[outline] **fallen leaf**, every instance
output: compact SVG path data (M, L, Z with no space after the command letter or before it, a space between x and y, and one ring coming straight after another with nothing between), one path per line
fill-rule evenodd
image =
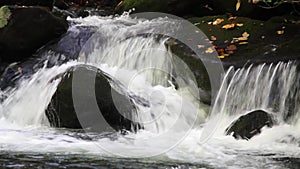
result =
M241 27L244 25L241 23L237 23L236 26Z
M212 41L216 41L218 39L214 36L211 36L210 39Z
M123 4L123 0L121 1L117 4L117 7L121 6Z
M236 11L238 11L240 7L241 3L241 1L239 0L237 0L236 7Z
M244 45L249 43L248 42L239 42L240 45Z
M236 26L235 25L234 23L230 24L227 24L221 27L224 29L232 29Z
M226 57L223 55L220 56L218 56L218 58L223 59Z
M284 34L284 30L279 30L278 29L277 34L280 35Z
M222 48L220 49L219 50L218 48L217 53L221 54L222 53L223 54L224 53L224 49Z
M241 41L245 41L249 39L246 37L239 37L237 38L233 38L233 41L232 39L231 43L235 43Z
M242 35L243 37L247 38L251 35L249 34L246 32L245 31Z
M224 21L224 19L218 18L216 20L211 23L214 25L218 25Z
M231 45L227 46L226 50L228 51L232 51L237 50L237 47L234 45Z
M207 53L213 53L215 51L211 48L209 48L204 52Z
M232 16L228 18L229 21L234 20L238 17L235 16L235 17Z

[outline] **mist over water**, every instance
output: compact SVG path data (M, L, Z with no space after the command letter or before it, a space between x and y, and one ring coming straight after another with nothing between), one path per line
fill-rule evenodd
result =
M110 158L123 157L127 158L144 157L151 157L145 160L164 161L170 161L193 164L203 164L213 167L222 167L226 166L234 168L249 167L259 168L268 167L278 168L283 167L281 163L272 159L282 157L299 158L300 123L298 122L299 116L299 78L297 74L297 64L293 62L273 64L254 65L236 70L230 68L226 73L210 115L206 106L199 103L198 91L195 78L189 70L183 71L179 66L187 66L166 47L164 38L158 39L153 36L132 36L151 26L171 21L162 19L152 21L133 19L127 16L122 16L114 18L93 16L82 19L69 19L73 24L69 31L78 31L77 26L92 26L98 30L89 40L80 52L78 60L49 68L43 67L28 79L22 79L16 87L2 92L7 98L0 104L0 150L7 152L70 154L86 155L99 158ZM144 125L146 129L126 135L115 133L108 136L51 128L45 114L46 109L61 79L52 80L58 75L63 73L71 67L79 64L87 64L98 68L122 83L131 95L137 98L143 98L150 103L146 106L135 102L138 111L136 119ZM224 132L231 122L243 114L256 109L262 109L272 112L279 124L270 129L263 129L262 133L248 141L242 140L236 140L230 136L225 136ZM177 89L172 75L178 75L177 82ZM208 138L202 142L202 135Z

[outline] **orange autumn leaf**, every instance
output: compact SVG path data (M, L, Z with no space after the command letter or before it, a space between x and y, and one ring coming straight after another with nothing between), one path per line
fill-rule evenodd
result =
M232 51L237 50L237 47L234 45L231 45L227 46L226 50L228 51Z
M210 39L212 41L216 41L218 39L214 36L211 36Z
M230 24L227 24L221 27L224 29L232 29L236 26L235 25L234 23Z

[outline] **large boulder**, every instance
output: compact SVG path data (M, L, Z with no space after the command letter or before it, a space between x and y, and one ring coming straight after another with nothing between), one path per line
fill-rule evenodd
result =
M134 113L137 113L136 108L127 94L126 91L121 91L122 89L118 89L112 88L110 82L117 86L120 83L112 79L99 70L88 66L75 66L64 74L53 97L46 111L47 116L51 125L55 127L59 127L75 129L90 129L93 131L102 132L110 128L119 131L135 131L142 127L136 122L130 120ZM72 94L72 90L77 92L78 96L82 97L81 102L76 102L73 97L77 97ZM93 103L95 99L101 113L99 114L90 103ZM77 73L76 77L80 77L80 80L75 81L81 84L75 84L73 80L74 73ZM92 80L92 79L96 80L94 84L88 84L88 88L84 88L84 84ZM94 77L96 72L96 78ZM93 89L95 86L95 92ZM107 125L105 125L107 121Z
M215 48L218 52L223 63L227 67L231 66L242 67L247 63L256 63L254 64L271 63L282 61L295 60L300 58L300 48L296 45L300 43L300 27L299 18L290 15L277 17L274 17L266 21L257 20L244 17L238 17L234 18L223 15L218 16L211 16L196 18L190 18L189 20L196 25L200 30L204 32L211 41Z
M1 62L12 62L24 60L30 57L40 48L49 42L58 38L67 31L68 25L67 21L60 18L54 16L46 10L42 8L38 7L10 7L11 14L6 25L2 28L0 28L0 58Z
M252 138L254 136L261 133L261 129L264 127L271 127L275 124L273 117L268 113L262 110L257 110L247 113L247 114L240 117L236 120L230 124L230 125L226 130L226 135L232 135L234 138L239 139L244 139L248 140Z

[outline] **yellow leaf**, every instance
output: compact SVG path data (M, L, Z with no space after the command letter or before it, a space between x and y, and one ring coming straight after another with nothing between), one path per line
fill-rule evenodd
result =
M243 37L247 38L251 35L249 34L246 32L245 31L242 35L242 37Z
M279 30L278 29L277 34L280 35L284 34L284 30Z
M212 24L214 25L218 25L224 21L224 19L217 18Z
M212 41L216 41L218 39L214 36L211 36L210 39Z
M213 53L214 50L212 48L208 48L205 52L206 53Z
M234 22L233 24L227 24L221 27L224 29L231 29L235 27L235 26Z
M218 58L223 59L226 57L223 55L220 56L218 56Z
M241 3L241 2L242 1L238 0L236 4L236 11L238 11L240 7Z
M237 23L236 26L241 27L244 25L241 23Z
M240 45L244 45L249 43L248 42L239 42Z

